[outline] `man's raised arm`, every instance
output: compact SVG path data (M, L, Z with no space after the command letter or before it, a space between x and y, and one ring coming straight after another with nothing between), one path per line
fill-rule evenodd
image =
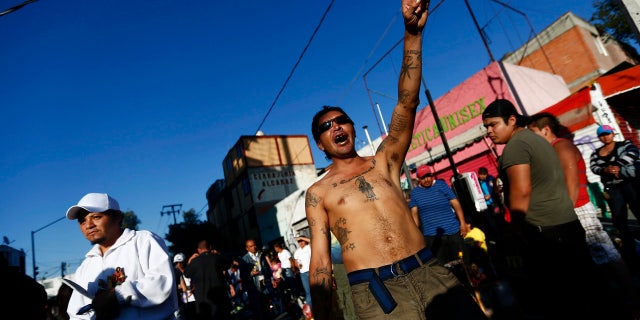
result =
M422 76L422 31L427 20L429 0L402 0L402 13L405 25L403 61L398 83L398 101L394 109L388 135L377 151L386 153L386 157L392 171L399 173L410 143L415 121L416 110L419 104L419 93Z

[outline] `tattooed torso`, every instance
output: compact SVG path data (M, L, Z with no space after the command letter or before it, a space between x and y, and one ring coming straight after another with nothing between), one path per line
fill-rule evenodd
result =
M343 259L346 269L350 271L387 264L405 257L415 252L424 246L422 235L413 222L407 203L397 183L393 183L386 167L377 162L375 158L368 158L349 172L330 171L324 178L307 191L306 206L322 206L328 217L327 225L322 228L314 228L319 221L309 220L312 231L312 241L318 238L325 242L332 232L340 244Z

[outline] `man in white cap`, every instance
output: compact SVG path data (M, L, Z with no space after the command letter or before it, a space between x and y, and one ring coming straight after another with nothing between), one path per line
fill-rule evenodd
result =
M178 308L177 291L171 259L163 239L148 231L131 230L122 227L123 214L117 201L106 193L87 193L76 205L69 208L66 215L69 220L77 220L81 231L93 246L75 273L74 281L85 290L74 290L67 309L71 319L174 319L174 313Z
M300 248L294 252L294 258L296 262L296 266L300 273L300 279L304 289L305 293L305 303L312 307L312 300L310 288L310 273L311 247L309 246L310 238L303 236L299 236L295 238Z

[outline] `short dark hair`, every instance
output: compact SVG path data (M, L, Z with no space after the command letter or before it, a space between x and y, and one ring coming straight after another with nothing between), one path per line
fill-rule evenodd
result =
M318 122L321 117L327 113L331 111L336 111L341 113L345 115L347 115L347 114L341 107L335 106L330 106L324 105L322 109L315 114L312 120L312 124L311 129L313 137L317 143L320 135L318 131L318 126L319 126Z
M551 131L555 136L560 137L572 137L569 129L561 124L556 116L548 112L541 112L530 116L527 120L527 125L535 127L541 129L548 126Z
M205 239L203 239L199 241L197 245L197 249L207 250L211 250L212 248L212 247L209 241Z
M548 126L553 134L558 135L559 133L559 128L560 124L556 117L552 114L547 112L538 113L533 115L528 118L527 123L528 126L532 126L540 129Z
M488 174L488 169L485 167L482 167L478 168L478 174Z
M515 107L511 101L504 99L497 99L489 104L483 112L482 115L482 119L494 117L501 117L506 124L511 115L515 116L516 120L516 126L521 127L526 127L526 118L517 112Z

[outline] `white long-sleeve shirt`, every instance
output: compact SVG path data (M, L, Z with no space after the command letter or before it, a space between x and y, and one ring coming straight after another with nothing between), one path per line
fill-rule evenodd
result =
M117 267L122 268L127 279L115 288L116 296L120 299L132 298L129 306L122 306L120 316L116 319L174 319L174 313L178 308L177 291L172 262L163 239L148 231L138 231L125 229L114 245L102 256L98 245L94 245L92 249L86 254L85 259L77 269L73 280L88 291L89 295L95 295L98 289L98 279L107 280L108 276L112 275ZM96 319L93 311L80 315L75 315L81 307L91 303L92 299L74 291L69 302L67 310L72 319Z

